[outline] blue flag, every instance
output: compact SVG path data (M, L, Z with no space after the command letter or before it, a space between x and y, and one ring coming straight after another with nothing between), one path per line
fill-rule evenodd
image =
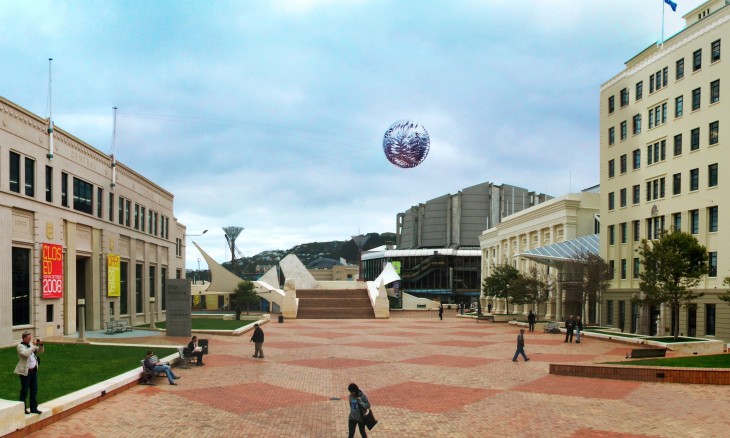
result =
M674 12L676 12L677 4L674 2L670 0L664 0L665 3L669 5Z

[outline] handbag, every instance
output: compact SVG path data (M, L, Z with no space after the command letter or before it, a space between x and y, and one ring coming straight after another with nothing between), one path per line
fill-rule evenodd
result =
M363 419L363 422L368 429L369 430L370 430L379 422L375 418L373 414L372 409L364 409L364 411L361 407L360 412Z

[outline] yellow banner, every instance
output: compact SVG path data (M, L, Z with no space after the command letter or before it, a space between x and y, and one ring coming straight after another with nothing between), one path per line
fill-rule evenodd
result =
M401 273L401 262L399 261L391 261L392 266L393 266L396 273L400 275Z
M110 254L108 256L108 297L119 297L120 295L121 282L120 279L120 255Z

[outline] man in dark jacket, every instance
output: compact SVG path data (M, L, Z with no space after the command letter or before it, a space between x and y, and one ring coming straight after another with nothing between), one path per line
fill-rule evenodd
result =
M192 336L191 340L187 347L188 354L197 358L197 366L201 366L205 365L203 362L203 353L202 348L198 345L198 341L197 336Z
M254 358L258 357L260 358L264 358L263 349L262 351L262 346L264 342L264 331L260 328L258 324L254 324L254 331L252 336L250 342L254 342L255 346L255 352L253 356Z
M526 355L524 351L524 329L520 329L520 332L517 338L517 348L512 360L513 362L517 362L518 356L521 355L525 361L529 361L530 360Z
M572 344L573 338L573 333L575 325L574 316L570 315L569 319L567 320L565 325L566 331L566 335L564 343L565 342L571 342Z
M530 310L528 316L529 331L534 333L534 329L536 320L536 315L532 312L534 311Z

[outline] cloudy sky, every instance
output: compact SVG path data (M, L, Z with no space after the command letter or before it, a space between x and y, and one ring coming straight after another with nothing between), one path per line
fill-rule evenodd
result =
M598 98L600 85L622 70L624 62L661 37L662 0L460 0L438 1L332 0L211 1L7 1L0 2L0 95L41 116L48 116L48 57L53 57L53 112L56 125L105 152L111 153L112 107L117 105L117 159L175 194L175 216L193 233L210 230L205 236L193 238L219 261L228 259L222 227L234 225L246 227L236 243L247 257L268 249L285 249L302 242L344 240L359 232L395 232L395 215L418 203L486 181L512 184L556 196L595 185L599 180ZM407 118L421 123L430 133L431 150L423 164L413 169L398 169L384 158L381 138L391 122ZM665 36L683 29L682 16L703 0L678 0L678 12L666 9ZM197 267L198 251L188 245L188 268Z

